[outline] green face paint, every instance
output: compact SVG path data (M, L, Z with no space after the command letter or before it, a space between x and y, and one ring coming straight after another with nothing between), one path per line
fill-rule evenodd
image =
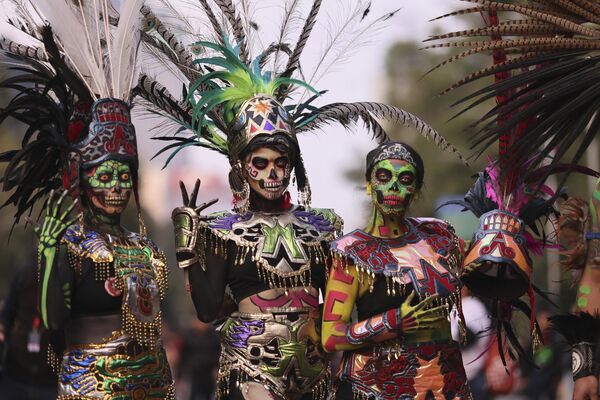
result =
M86 196L88 204L92 206L94 215L102 215L110 217L116 216L122 213L128 202L133 188L133 180L131 170L129 165L115 160L107 160L96 167L86 171L83 175L83 179L86 190Z
M108 160L97 166L93 171L92 175L87 175L87 180L91 188L98 189L110 189L118 185L122 188L126 188L130 189L133 187L133 183L129 165L113 160Z
M404 213L410 204L413 196L417 190L416 175L416 170L414 166L402 160L380 160L372 169L370 180L372 191L372 201L376 208L380 209L383 214L390 215L396 215Z

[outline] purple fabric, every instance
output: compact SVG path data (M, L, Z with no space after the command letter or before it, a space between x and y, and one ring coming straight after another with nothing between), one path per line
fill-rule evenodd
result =
M263 321L259 320L250 321L242 320L235 320L227 329L227 334L228 340L227 340L231 347L238 348L248 348L248 339L252 336L261 335L265 330L265 325Z
M314 227L317 231L322 232L330 232L334 230L334 228L331 223L331 222L321 215L315 213L310 211L299 210L292 211L296 217L301 220L306 222Z
M236 213L229 213L218 217L209 224L210 228L215 229L231 230L233 225L234 224L240 222L248 221L252 217L252 213L247 213L242 216Z

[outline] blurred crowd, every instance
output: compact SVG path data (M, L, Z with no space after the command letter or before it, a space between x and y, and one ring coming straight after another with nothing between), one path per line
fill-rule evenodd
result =
M463 359L475 400L494 399L529 399L550 400L571 399L573 387L570 366L570 356L564 343L549 329L548 318L552 313L542 305L538 307L537 316L543 336L543 344L532 353L532 349L527 349L533 356L533 360L514 361L509 357L505 357L506 367L500 355L496 338L489 335L490 318L485 304L464 292L463 297L463 309L467 324L467 339L463 347ZM32 260L17 271L10 285L9 293L2 301L0 311L0 339L1 367L0 388L1 398L9 400L52 399L56 397L56 375L47 362L47 349L49 344L60 349L61 332L49 333L43 330L36 309L36 262ZM164 343L177 385L177 398L184 400L208 400L214 398L220 348L218 335L214 326L192 318L184 328L177 328L168 324L164 328ZM453 333L458 339L458 328L453 326Z

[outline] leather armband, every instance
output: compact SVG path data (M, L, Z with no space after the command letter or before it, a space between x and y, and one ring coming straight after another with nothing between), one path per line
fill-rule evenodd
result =
M572 351L572 365L573 379L576 380L583 377L598 374L598 361L595 354L596 346L600 338L600 316L590 314L586 312L581 312L578 314L555 315L550 318L552 328L563 336L571 347Z
M176 252L179 267L184 268L188 267L196 262L200 260L197 247L199 224L199 217L194 209L187 207L178 207L173 210L172 215L172 219L174 227Z
M576 380L580 378L596 374L597 370L597 365L594 358L595 352L595 345L589 342L580 342L572 345L572 367L573 379Z

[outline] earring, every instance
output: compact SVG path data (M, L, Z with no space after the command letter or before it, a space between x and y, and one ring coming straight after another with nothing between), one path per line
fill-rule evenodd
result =
M310 209L311 205L311 198L312 196L311 192L310 185L307 178L305 185L304 186L304 187L298 189L298 203L302 206L306 208L307 210Z
M146 238L147 236L147 231L145 223L143 219L141 211L138 211L138 218L139 230L139 234L141 238Z
M241 215L245 215L249 208L249 203L250 187L248 181L244 177L242 171L242 166L239 160L232 168L229 175L230 188L233 195L233 205L235 212ZM240 185L242 189L239 189Z
M80 211L78 217L79 222L80 236L83 237L85 232L84 223L84 216L83 211Z
M250 188L248 182L244 180L243 189L240 191L236 191L235 189L231 188L233 195L233 206L237 214L244 215L247 213L249 206L249 198Z

